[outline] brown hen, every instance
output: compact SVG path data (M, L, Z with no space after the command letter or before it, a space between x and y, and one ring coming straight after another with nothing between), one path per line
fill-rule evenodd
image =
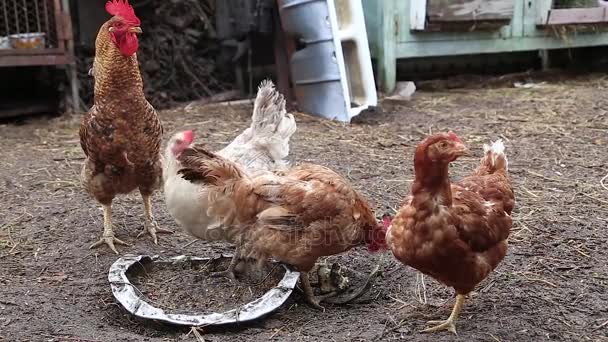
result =
M126 1L114 0L106 3L106 9L113 17L103 24L96 39L96 52L93 70L95 79L94 94L94 104L84 118L80 128L80 143L86 157L81 174L81 181L86 191L102 204L104 212L104 228L102 238L90 247L93 248L105 243L118 255L114 243L128 245L114 236L111 217L111 202L117 194L127 194L138 188L143 198L145 213L145 223L144 230L140 235L147 232L157 244L156 232L169 232L158 227L151 212L151 195L161 185L162 170L160 156L161 137L163 132L161 123L155 110L145 98L136 53L138 45L137 34L141 33L140 23L132 8Z
M343 178L328 168L317 165L302 165L280 173L266 173L253 177L249 176L236 164L199 146L186 149L180 156L182 167L180 173L189 181L208 185L209 197L208 215L221 219L224 225L232 230L241 246L240 250L243 255L262 261L272 258L293 266L302 273L301 282L308 301L317 308L322 308L319 304L325 297L315 297L309 282L308 275L318 258L344 252L356 246L364 244L372 251L385 247L385 229L376 220L366 200Z
M447 321L432 321L428 324L439 324L423 331L449 330L456 334L455 322L464 304L465 295L470 292L495 269L505 256L507 249L507 241L512 223L511 215L514 205L514 194L508 174L508 164L502 141L498 140L490 146L484 146L485 154L479 166L473 174L454 184L450 182L448 174L449 163L468 152L462 142L453 132L430 136L418 145L414 156L415 180L411 189L411 196L393 219L387 235L387 241L396 258L410 266L456 290L456 303Z

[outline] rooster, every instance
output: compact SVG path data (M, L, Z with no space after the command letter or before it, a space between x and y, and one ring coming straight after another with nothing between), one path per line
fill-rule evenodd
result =
M273 173L268 172L255 176L248 175L239 164L206 150L199 145L182 151L180 158L182 169L178 172L189 182L206 185L208 193L208 215L223 223L230 235L235 236L243 255L262 262L272 258L290 265L302 273L301 282L307 300L315 308L323 309L319 302L334 293L315 298L307 275L320 257L338 254L365 243L371 252L386 248L384 227L378 223L366 200L342 177L326 167L308 164Z
M81 181L85 190L103 206L104 228L101 239L89 247L93 248L105 244L118 255L115 244L129 245L114 236L112 225L111 202L117 194L127 194L138 188L144 202L145 222L144 229L138 236L147 233L153 238L154 243L158 242L156 232L171 232L159 228L151 212L151 195L160 186L162 169L160 157L160 147L163 130L160 120L155 110L145 98L136 53L138 46L137 34L141 34L140 21L126 0L107 1L105 9L113 17L103 24L96 38L96 52L92 74L95 78L94 93L94 105L85 116L80 127L80 143L86 157L81 174Z
M287 165L285 159L289 153L289 140L296 130L296 124L294 118L291 114L286 113L284 97L275 89L272 81L265 81L260 85L254 104L251 126L244 131L223 149L216 153L239 164L242 169L252 175L268 171L284 169ZM233 242L232 237L226 235L225 227L216 219L208 216L207 211L209 207L207 185L190 183L183 178L177 173L182 166L179 160L181 153L193 144L194 137L192 131L186 131L175 134L168 143L164 155L165 162L163 171L165 200L168 210L172 216L185 231L202 240L211 241L223 240ZM230 265L226 271L214 274L215 276L224 275L234 279L233 270L238 259L238 250L234 256Z
M456 290L456 303L448 320L428 322L435 325L422 331L427 332L446 330L456 333L455 322L464 304L465 296L494 270L506 255L508 238L512 224L511 214L514 206L514 195L508 173L508 163L503 142L499 139L490 146L484 145L485 154L478 168L469 176L454 184L449 181L448 170L449 164L469 152L454 132L429 136L417 146L414 159L415 179L411 189L411 195L392 221L387 234L387 242L395 257L402 262Z

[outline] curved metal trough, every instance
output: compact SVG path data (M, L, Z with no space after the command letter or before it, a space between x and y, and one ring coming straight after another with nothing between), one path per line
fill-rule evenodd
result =
M125 309L137 317L179 325L190 326L203 326L233 324L255 320L276 310L284 303L291 294L300 276L299 272L292 271L285 267L285 273L282 280L261 297L239 307L225 312L218 313L214 312L210 313L175 314L166 312L162 309L153 306L144 300L137 289L130 282L127 276L128 270L136 264L143 265L154 262L169 263L194 262L207 262L215 258L204 258L184 256L180 256L162 260L160 256L134 255L125 255L117 260L110 268L108 277L114 297ZM220 258L230 258L225 255Z

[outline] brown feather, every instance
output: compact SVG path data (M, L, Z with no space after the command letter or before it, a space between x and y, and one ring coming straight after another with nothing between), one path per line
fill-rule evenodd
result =
M416 165L416 179L412 187L412 196L403 205L393 220L388 236L390 246L395 256L404 263L419 270L456 289L457 293L464 294L469 292L493 270L504 258L507 248L507 241L512 223L511 214L514 204L514 194L506 169L485 169L481 172L477 171L459 183L451 184L448 177L448 162L434 162L432 165L424 155L426 146L424 141L417 149L416 162L423 162ZM431 144L437 141L429 138L425 142Z
M180 159L184 167L180 172L190 181L202 181L209 185L209 214L220 220L229 227L230 235L242 236L244 254L259 260L265 260L271 257L290 264L303 271L308 271L319 257L343 252L353 247L369 242L370 237L377 236L374 231L382 228L378 224L366 200L356 192L346 180L328 168L316 165L302 165L280 173L267 173L251 178L243 173L237 164L202 148L185 150Z

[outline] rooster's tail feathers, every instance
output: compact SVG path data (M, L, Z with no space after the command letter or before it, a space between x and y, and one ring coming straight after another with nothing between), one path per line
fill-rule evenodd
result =
M481 162L489 169L493 171L500 170L508 171L508 161L505 152L505 147L502 139L498 139L490 145L484 144L484 158Z

